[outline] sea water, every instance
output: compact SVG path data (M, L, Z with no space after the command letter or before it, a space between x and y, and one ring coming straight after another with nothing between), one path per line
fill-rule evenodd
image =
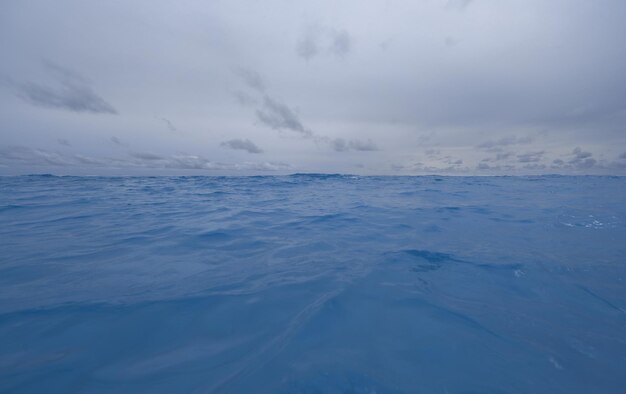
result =
M243 393L626 393L626 177L368 177L329 175L294 175L250 177L81 177L25 176L0 178L0 392L34 393L109 392L157 393L208 392Z

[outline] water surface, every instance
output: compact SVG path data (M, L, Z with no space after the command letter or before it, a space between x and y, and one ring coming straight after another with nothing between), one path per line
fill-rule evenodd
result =
M397 393L591 393L624 393L626 380L626 177L369 177L317 175L265 177L65 177L43 176L0 177L0 392L67 392Z

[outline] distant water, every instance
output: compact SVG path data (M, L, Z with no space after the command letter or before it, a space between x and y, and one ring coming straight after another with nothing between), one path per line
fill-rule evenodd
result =
M367 177L320 175L295 175L271 177L78 177L30 176L0 178L0 392L34 393L109 392L156 393L209 392L244 393L626 393L626 177Z

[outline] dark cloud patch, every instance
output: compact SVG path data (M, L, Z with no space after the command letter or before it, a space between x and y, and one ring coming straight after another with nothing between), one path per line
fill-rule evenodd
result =
M135 158L147 161L158 161L165 160L166 158L162 156L155 154L147 152L131 152L130 155Z
M265 95L262 108L257 109L256 113L258 121L275 130L287 130L295 132L307 137L311 137L313 134L311 130L305 128L295 111L285 104L270 97Z
M541 161L545 153L545 151L538 151L536 152L530 152L516 155L517 158L519 163L533 163Z
M580 147L576 147L572 152L572 155L574 155L574 159L572 160L583 160L592 157L592 153L587 151L583 151Z
M165 125L170 132L177 132L177 128L174 125L169 119L162 117L160 118L159 118Z
M221 142L221 146L236 150L243 150L253 154L261 153L264 151L258 147L258 146L248 139L232 139L232 140Z
M309 138L313 137L312 131L306 128L303 124L295 110L294 110L280 100L273 97L269 94L261 77L256 71L240 68L237 72L247 86L249 88L262 94L260 102L262 103L256 110L256 116L258 121L274 130L283 131L285 130L295 132ZM241 103L246 105L260 103L255 98L247 93L242 92L239 96L242 98Z
M122 141L116 137L115 136L111 136L113 137L110 137L110 140L114 145L118 146L122 146L124 145Z
M378 146L371 140L369 139L365 141L359 140L350 140L349 144L353 150L358 151L377 151L379 150Z
M503 152L501 153L497 153L496 156L492 157L485 158L480 161L484 162L495 162L504 161L510 159L515 154L512 152Z
M334 150L338 152L355 151L376 151L379 149L374 142L370 140L365 141L357 140L346 140L342 138L337 138L330 141L330 142Z
M272 96L268 91L261 77L256 73L251 70L243 74L240 74L247 86L252 89L260 92L260 101L245 93L245 105L252 104L256 104L256 118L262 124L274 130L281 131L289 131L299 134L301 137L312 140L317 143L328 144L334 150L338 152L355 151L375 151L379 150L376 144L371 140L364 141L356 139L347 140L340 138L332 138L314 133L313 131L304 125L297 112L284 102ZM251 153L261 153L260 149L250 141L232 140L221 144L232 149L242 149L247 150ZM259 89L260 85L264 88Z
M622 153L619 157L619 159L626 159L626 152Z
M105 166L108 164L106 161L99 159L82 155L78 154L74 154L72 158L82 165L95 166Z
M568 162L569 165L577 169L587 169L591 168L596 165L597 161L592 158L592 153L587 151L583 151L580 147L576 147L571 154L572 158Z
M353 41L351 35L344 29L317 28L309 29L296 43L296 54L305 60L308 61L320 55L329 55L341 58L345 56L351 52L353 47Z
M575 147L570 154L565 155L564 159L558 158L553 160L551 168L555 169L572 170L588 170L597 167L603 167L598 164L597 160L593 158L593 154L578 147ZM615 162L608 166L614 168Z
M500 169L500 167L498 166L493 166L483 162L482 162L477 165L477 169L480 170L485 170Z
M61 138L57 139L57 143L64 146L69 147L71 147L71 143L66 139Z
M344 30L332 32L332 42L330 48L331 53L337 56L342 57L349 53L352 47L352 40L350 35Z
M46 62L44 64L48 72L55 81L52 85L46 85L32 82L20 83L15 83L14 86L19 97L34 105L43 107L61 109L77 112L82 112L104 114L117 114L117 110L96 93L85 78L70 70L52 63Z
M307 33L306 35L298 40L296 44L296 54L300 57L308 61L314 57L320 52L316 37L311 33Z

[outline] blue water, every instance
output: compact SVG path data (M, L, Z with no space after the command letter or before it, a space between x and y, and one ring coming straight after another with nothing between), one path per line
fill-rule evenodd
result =
M0 392L69 392L382 393L626 393L626 177L375 177L294 175L271 177L65 177L43 176L0 177Z

